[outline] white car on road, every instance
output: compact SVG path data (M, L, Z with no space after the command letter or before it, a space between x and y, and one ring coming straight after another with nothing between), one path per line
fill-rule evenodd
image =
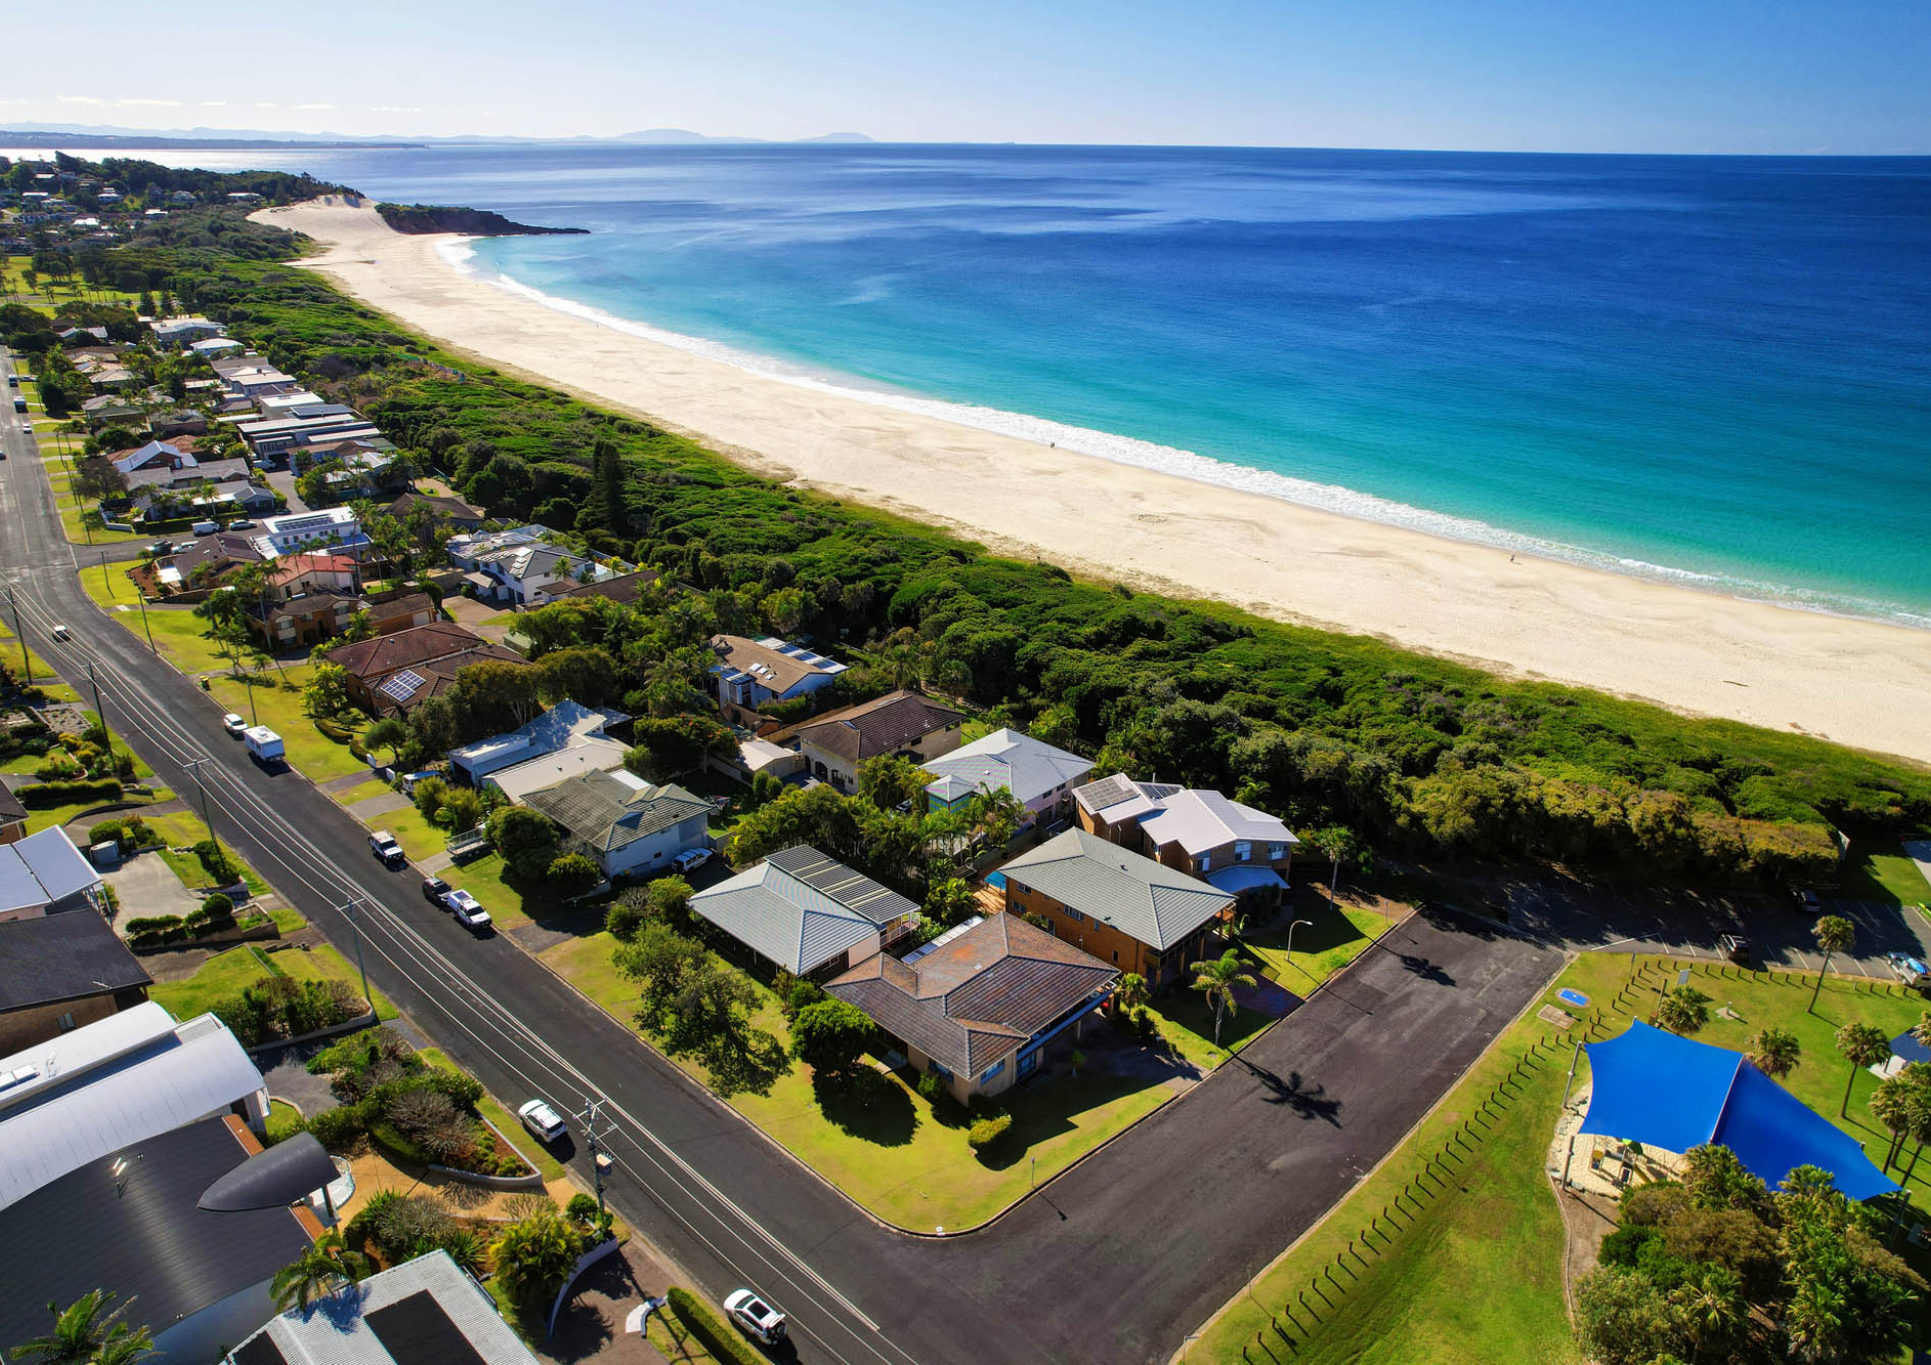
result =
M442 898L444 905L454 913L459 922L470 928L482 928L491 924L490 915L467 889L458 888L445 893Z
M235 737L240 737L248 727L245 719L237 713L225 713L222 718L222 724L227 733Z
M528 1131L544 1143L553 1142L567 1133L567 1128L563 1119L545 1100L532 1099L521 1106L518 1111L518 1117Z
M735 1324L755 1339L769 1346L774 1346L786 1336L786 1319L783 1313L764 1301L751 1290L741 1288L731 1293L724 1301L725 1310Z

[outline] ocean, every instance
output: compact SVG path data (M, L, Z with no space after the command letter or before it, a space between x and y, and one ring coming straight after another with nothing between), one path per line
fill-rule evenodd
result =
M491 208L525 221L590 228L590 235L489 239L455 252L461 267L552 304L779 376L1360 517L1746 597L1931 627L1931 159L1702 158L1229 149L730 145L606 147L561 144L362 151L159 153L174 164L302 168L384 198Z

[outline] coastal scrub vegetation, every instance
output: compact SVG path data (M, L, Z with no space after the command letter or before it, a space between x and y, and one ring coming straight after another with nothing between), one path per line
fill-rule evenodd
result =
M633 609L573 601L522 616L538 655L564 653L538 691L626 705L669 756L639 760L651 777L674 777L724 739L694 730L703 675L696 650L713 630L801 632L855 665L834 701L920 684L1096 760L1096 776L1121 770L1225 790L1305 828L1408 854L1567 862L1684 875L1799 882L1835 867L1838 831L1888 838L1931 822L1931 776L1918 766L1742 723L1682 717L1660 707L1562 685L1512 680L1370 639L1269 621L1221 604L1185 601L1078 578L1051 564L1003 558L952 534L764 480L683 437L445 353L304 271L199 245L179 248L131 247L144 283L215 319L327 396L357 405L394 440L498 519L543 522L595 554L620 555L659 572L661 583ZM219 236L261 251L277 244L236 213ZM475 687L474 716L496 711Z

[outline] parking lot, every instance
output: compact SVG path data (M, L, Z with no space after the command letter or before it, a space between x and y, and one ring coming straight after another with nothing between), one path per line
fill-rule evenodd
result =
M1559 939L1572 948L1717 959L1724 956L1717 942L1728 933L1749 939L1755 966L1815 970L1823 962L1813 938L1816 917L1784 894L1667 889L1570 880L1561 882L1513 883L1499 889L1509 905L1510 923L1539 937ZM1931 923L1914 907L1830 895L1820 892L1821 914L1838 914L1852 921L1856 931L1851 951L1833 958L1833 970L1849 975L1896 980L1886 955L1897 952L1931 962Z

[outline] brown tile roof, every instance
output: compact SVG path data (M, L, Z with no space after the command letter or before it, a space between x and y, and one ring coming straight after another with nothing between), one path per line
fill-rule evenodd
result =
M284 556L277 560L269 583L278 586L291 582L308 573L354 572L358 566L357 560L347 556L316 553L312 554L297 553Z
M459 498L427 494L411 491L396 497L385 510L392 516L405 519L418 505L429 508L433 514L457 520L483 520L486 516L484 509L467 503Z
M649 570L641 570L599 582L585 583L563 591L550 593L553 598L603 598L622 604L634 602L643 590L659 581L659 574Z
M335 648L327 653L328 660L343 667L352 674L367 680L407 667L415 667L432 660L484 645L482 638L461 626L450 622L434 623Z
M856 1006L884 1028L959 1075L974 1078L1113 982L1116 969L1015 916L999 914L909 964L879 954L828 983L827 992Z
M453 683L459 671L472 665L489 662L503 662L519 666L529 666L530 660L502 646L480 641L475 647L439 657L392 669L364 680L374 695L379 715L404 714L428 698L440 695ZM404 673L414 674L421 683L405 695L394 695L384 690L390 680ZM406 634L428 627L416 627L396 634Z
M410 593L385 601L367 605L371 620L378 623L404 616L413 616L416 612L434 608L434 600L426 593Z
M753 674L759 683L773 693L781 696L806 678L826 671L823 666L782 652L745 637L721 634L712 639L711 646L721 663L751 674L755 668L763 671Z
M937 704L916 691L899 690L869 701L818 716L771 737L773 743L785 744L795 739L841 757L853 764L883 754L890 754L931 733L959 724L964 718L963 713Z
M188 548L174 555L171 562L186 583L198 572L214 572L237 564L261 562L261 556L254 548L251 537L238 533L221 533L201 538Z

